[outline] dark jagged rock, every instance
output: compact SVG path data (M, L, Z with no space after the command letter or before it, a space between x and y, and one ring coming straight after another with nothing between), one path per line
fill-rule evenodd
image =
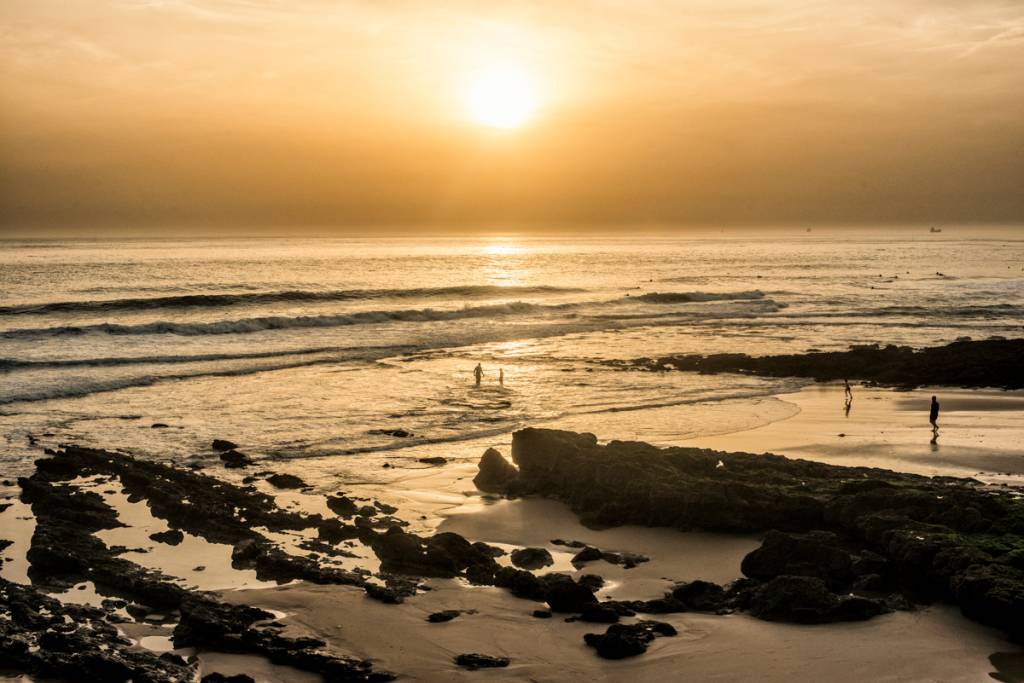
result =
M351 517L357 513L359 506L344 494L339 494L327 497L326 504L329 509L336 514L343 517Z
M285 489L293 489L304 488L308 485L300 478L291 474L273 474L265 480L276 488Z
M184 533L177 529L171 529L166 531L154 533L149 535L150 539L164 544L175 546L180 544L184 539Z
M0 578L0 668L27 673L38 678L84 681L118 681L131 680L149 683L184 683L194 680L197 668L179 659L166 658L135 647L131 641L121 635L102 609L63 603L32 588Z
M558 580L549 586L544 598L553 612L581 612L598 601L593 592L586 586L577 583L567 576L562 580Z
M761 533L775 530L789 534L769 534L766 546L745 562L745 570L764 579L802 573L829 578L829 585L846 590L861 576L877 573L885 592L897 587L904 595L919 601L942 599L958 604L965 615L1003 630L1016 639L1024 638L1024 498L1013 487L987 487L974 480L904 474L875 468L845 467L776 456L729 453L693 448L659 448L639 442L614 442L599 446L595 435L528 428L514 433L512 454L521 474L506 487L514 495L543 495L564 500L588 526L601 527L630 524L722 532ZM872 613L870 604L861 612Z
M503 493L507 484L518 476L518 470L511 464L494 448L488 448L484 453L479 464L479 471L472 482L480 490L495 493Z
M381 568L385 571L425 576L454 577L472 566L493 573L497 567L492 555L455 533L442 533L426 538L405 532L396 526L373 538L370 545L381 560Z
M549 610L545 610L537 609L532 612L532 616L536 618L546 619L550 619L552 616L552 612Z
M820 578L804 576L779 576L752 590L748 603L749 611L756 617L771 621L781 621L810 624L864 620L890 611L883 602L858 596L838 596L829 590L825 582Z
M242 468L254 464L250 457L236 450L229 450L220 453L220 458L226 468Z
M602 554L600 550L591 546L587 546L576 554L571 560L574 565L581 565L593 561L599 560L602 558Z
M929 385L968 387L998 387L1006 389L1024 389L1024 365L1019 361L1024 355L1024 339L994 339L978 341L957 341L947 345L916 350L905 346L854 346L844 352L820 352L754 357L744 354L682 355L615 363L620 366L660 371L679 370L709 373L731 372L776 377L808 377L820 381L863 380L882 385L910 388Z
M212 450L219 452L223 452L235 450L240 446L230 441L221 439L214 439L211 445Z
M426 620L431 623L441 623L450 621L460 616L461 612L460 610L444 610L439 612L431 613Z
M436 465L443 465L448 462L447 458L440 456L433 456L429 457L418 458L418 461L425 464Z
M726 607L726 591L720 586L711 582L699 580L678 585L672 592L672 598L680 602L687 610L703 612L716 612Z
M497 657L474 653L469 654L460 654L453 659L458 666L471 670L476 670L482 668L502 668L507 667L510 663L510 659L506 657Z
M521 568L531 570L540 569L552 565L554 562L550 552L543 548L536 548L531 547L513 550L511 554L511 560L514 565Z
M653 621L641 621L634 624L614 624L609 627L604 634L589 633L584 635L584 640L587 645L595 648L599 656L608 659L620 659L638 655L644 653L651 642L658 636L677 636L677 630L668 623Z

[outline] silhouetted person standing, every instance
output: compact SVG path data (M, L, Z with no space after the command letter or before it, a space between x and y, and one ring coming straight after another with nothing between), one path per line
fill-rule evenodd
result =
M480 386L483 374L484 374L480 363L478 363L474 369L473 373L475 378L475 382L476 386Z
M853 396L851 387L848 380L844 379L844 412L847 419L852 407Z
M929 421L933 428L933 435L932 444L936 442L938 434L938 428L937 421L940 409L940 405L936 396L932 396L930 410Z
M504 372L502 367L500 370L499 368L499 384L500 386L504 386Z

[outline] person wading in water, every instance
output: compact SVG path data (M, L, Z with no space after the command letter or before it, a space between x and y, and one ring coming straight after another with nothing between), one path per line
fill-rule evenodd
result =
M475 379L475 383L478 388L481 384L482 377L484 373L482 367L479 362L474 369L473 372Z

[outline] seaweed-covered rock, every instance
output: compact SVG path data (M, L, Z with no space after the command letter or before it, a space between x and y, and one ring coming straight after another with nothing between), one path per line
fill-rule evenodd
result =
M1024 639L1024 619L1012 617L1019 604L1016 597L1024 593L1024 499L1014 487L990 487L969 479L924 476L863 467L846 467L781 457L677 447L659 448L645 443L612 441L602 446L593 435L529 428L513 434L512 457L520 473L509 489L517 495L544 495L565 501L588 527L603 527L629 524L734 533L767 533L764 546L745 560L744 571L765 581L795 575L828 580L824 588L848 592L854 584L879 595L897 592L918 601L946 600L960 605L964 615L1003 629L1014 639ZM872 602L851 602L834 614L825 604L819 618L848 618L878 611ZM581 559L596 558L601 551L584 548ZM776 611L763 605L762 614L786 614L786 608ZM672 598L659 605L667 609L682 601Z
M751 614L764 620L811 624L832 622L865 620L890 611L881 601L855 596L839 596L829 590L825 582L820 578L801 576L779 576L753 589L748 604Z
M849 552L842 548L838 537L834 533L825 531L813 531L803 534L796 534L771 531L766 536L760 547L747 555L742 561L741 570L746 576L762 580L768 580L781 575L806 576L821 578L834 588L849 584L853 577L853 559Z

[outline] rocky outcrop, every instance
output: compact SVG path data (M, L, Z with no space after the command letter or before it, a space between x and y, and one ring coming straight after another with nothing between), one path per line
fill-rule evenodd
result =
M744 354L682 355L612 362L619 367L657 371L683 370L711 374L728 372L777 377L806 377L821 381L862 380L881 385L909 388L930 385L966 387L997 387L1007 389L1024 389L1024 339L995 339L954 342L945 346L917 350L904 346L855 346L844 352L820 352L754 357Z
M319 640L283 636L270 620L273 615L251 607L221 603L212 596L190 590L118 556L121 550L107 547L93 532L121 525L114 510L98 495L63 482L83 476L117 476L130 496L148 500L154 513L193 533L214 538L242 538L235 549L245 563L264 576L290 576L323 583L365 583L362 575L321 567L309 558L289 556L250 528L235 526L233 505L272 525L305 529L322 521L319 517L306 518L276 508L270 500L260 494L165 465L137 461L121 454L70 447L38 462L34 476L20 479L23 500L31 504L37 522L28 553L30 579L38 586L59 591L83 580L92 581L99 593L124 599L107 601L112 611L120 604L139 619L155 610L181 615L173 636L176 647L197 645L207 649L254 654L339 681L391 681L394 675L374 671L367 661L329 652ZM23 650L24 638L0 639L0 662L10 661L23 670L53 671L48 662L71 662L80 668L64 670L65 677L74 680L100 680L175 681L194 680L193 670L186 677L161 678L151 672L152 660L138 657L119 657L120 647L116 641L96 641L109 646L101 653L91 652L84 632L69 639L39 637L36 650ZM83 613L85 619L115 621L115 614ZM183 667L184 661L170 654L158 658ZM206 515L198 517L184 508L197 507ZM106 626L92 625L91 630L101 634ZM70 660L61 653L82 653ZM102 673L88 677L94 666Z
M474 485L480 490L488 492L503 492L508 483L517 477L519 471L511 464L494 448L488 448L484 453L479 464L479 472L473 480Z
M565 500L587 525L595 527L630 524L723 532L766 533L764 544L744 560L742 569L754 582L734 591L732 605L767 618L829 620L862 618L885 611L885 604L905 604L902 596L924 601L939 599L957 603L966 616L1002 629L1018 640L1024 637L1024 511L1021 493L1004 487L989 487L972 480L904 474L873 468L843 467L764 454L727 453L693 448L658 448L645 443L613 441L601 446L594 435L542 429L525 429L513 434L512 456L520 474L503 489L512 495L543 495ZM643 607L671 610L690 599L684 592ZM855 589L870 603L844 601L841 596Z
M121 635L105 610L92 607L61 603L35 589L0 578L0 669L24 672L39 678L79 681L115 681L132 680L150 683L183 683L196 679L197 666L175 656L163 656L135 647L133 642Z

